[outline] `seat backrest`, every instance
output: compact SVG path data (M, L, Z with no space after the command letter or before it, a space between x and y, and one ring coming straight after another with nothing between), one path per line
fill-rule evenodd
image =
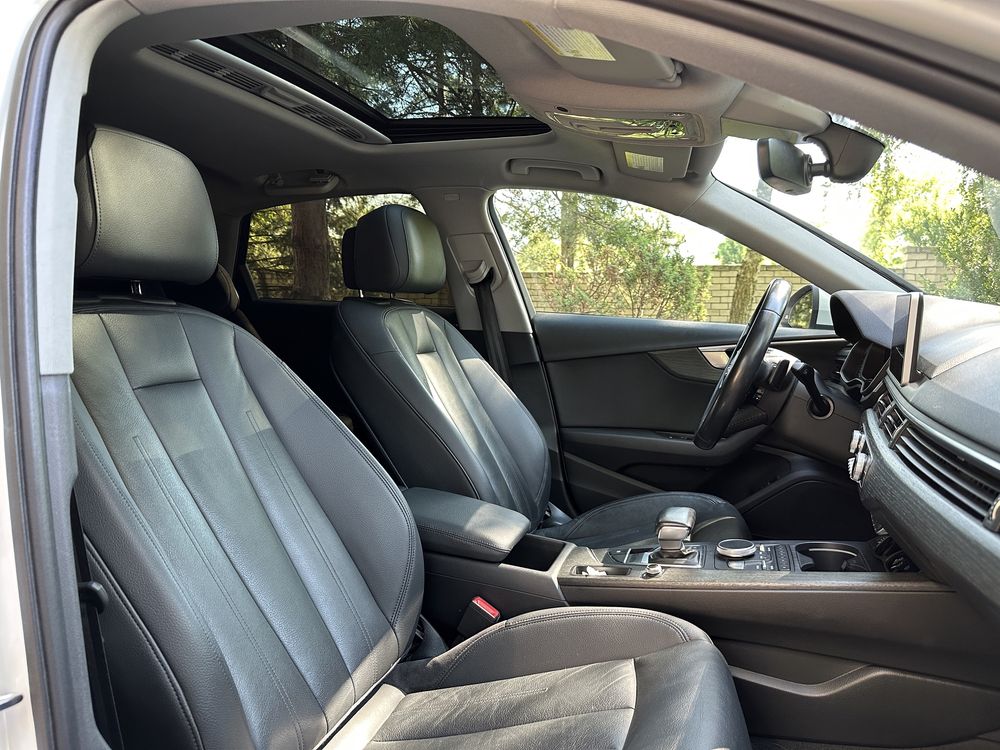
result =
M339 304L333 331L333 367L403 480L409 485L431 487L482 499L524 513L534 525L540 523L547 507L550 479L548 450L539 427L526 408L466 339L449 323L431 311L408 302L391 299L349 298ZM423 213L401 206L384 206L364 216L344 243L346 284L373 292L432 292L444 284L444 253L436 226Z
M74 317L74 412L79 470L76 491L92 571L111 596L101 620L126 746L148 748L313 748L406 653L416 626L422 594L422 557L412 518L398 490L375 461L309 389L251 334L213 314L164 300L78 299ZM78 177L82 224L78 275L198 283L210 277L216 265L217 250L209 199L195 166L177 152L135 135L99 127Z

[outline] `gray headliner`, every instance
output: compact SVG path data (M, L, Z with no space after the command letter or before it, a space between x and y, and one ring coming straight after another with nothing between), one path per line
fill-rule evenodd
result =
M712 226L751 246L760 246L765 225L777 215L752 217L754 209L711 182L709 148L696 175L688 179L656 184L617 171L611 145L564 133L485 141L360 146L265 103L175 65L165 74L166 60L137 59L135 52L151 44L364 14L412 14L440 20L459 31L497 67L512 93L542 107L551 96L583 106L594 93L605 106L650 105L650 90L570 80L525 37L514 55L502 54L512 45L510 20L482 15L477 0L441 0L433 4L375 0L334 3L323 0L250 2L237 0L134 0L129 7L115 0L102 0L93 10L128 7L142 14L111 32L96 58L86 110L89 117L146 133L186 151L201 166L220 216L235 216L266 203L252 179L270 172L326 166L344 176L342 191L371 192L441 188L476 188L484 197L490 189L506 185L590 189L643 201ZM609 0L510 0L502 10L511 17L594 31L601 37L666 54L693 67L694 94L703 95L703 112L722 112L739 90L738 79L824 109L845 113L993 175L1000 175L1000 125L859 72L660 10ZM772 256L831 290L847 287L884 286L885 280L805 231L790 246L766 249ZM582 183L568 172L518 177L505 172L504 163L512 156L582 162L602 169L600 184ZM61 223L40 236L53 255L39 254L40 266L58 269L57 247L72 245ZM62 73L89 69L89 49L67 50ZM478 209L468 214L493 246L497 241L485 219L485 196ZM71 131L46 122L52 153L65 153L69 143L54 143ZM75 109L67 104L80 86L73 80L58 88L63 116ZM40 200L39 216L66 206L53 189L49 204ZM64 287L54 270L45 278ZM197 127L191 127L191 112L198 113ZM678 95L674 89L654 96ZM53 347L68 350L65 340Z

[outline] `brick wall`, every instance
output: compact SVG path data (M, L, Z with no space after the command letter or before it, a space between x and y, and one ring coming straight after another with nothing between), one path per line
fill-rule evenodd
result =
M705 314L703 320L713 322L728 322L731 303L736 284L736 277L739 269L738 265L720 265L698 266L710 276L704 304ZM543 272L524 272L523 277L530 296L537 311L558 311L558 305L553 298L551 291L551 274ZM757 297L762 296L768 284L775 278L784 278L790 282L794 290L807 283L803 278L775 264L763 264L760 268L756 281Z
M699 266L710 277L704 303L705 313L704 321L727 322L739 267L735 265L716 264ZM905 251L903 262L893 270L919 286L933 289L947 282L951 272L931 248L909 248ZM537 311L560 311L553 290L552 275L545 272L523 272L523 279ZM775 278L783 278L792 285L793 291L808 283L804 278L776 264L766 263L760 266L756 281L756 297L762 296L768 284ZM261 296L287 297L290 279L288 274L258 271L253 274ZM403 294L397 295L430 307L451 307L453 304L449 289L445 288L435 294Z

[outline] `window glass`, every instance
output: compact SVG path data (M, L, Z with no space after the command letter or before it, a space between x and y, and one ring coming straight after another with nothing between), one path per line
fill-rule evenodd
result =
M930 293L984 302L1000 303L1000 183L929 150L834 116L839 123L867 131L887 146L871 173L856 184L833 183L822 177L815 178L810 193L798 196L773 191L758 179L755 141L728 138L713 172L718 179L768 202L837 239ZM817 162L826 160L817 146L803 147Z
M526 113L509 95L492 66L454 32L435 22L414 17L385 16L340 20L252 33L247 36L290 61L301 65L324 78L389 118L400 119L452 117L525 117Z
M255 212L251 218L246 257L246 264L258 296L263 298L323 301L338 301L346 297L359 295L344 286L341 253L341 240L345 230L354 226L360 218L373 209L388 204L400 204L423 210L416 198L408 194L384 194L323 199L273 207ZM452 307L450 291L446 286L435 294L416 294L400 293L395 296L432 307Z
M746 323L770 280L785 277L796 290L809 282L765 257L705 227L649 207L616 198L565 191L506 189L496 193L494 203L536 312L582 313L681 320Z

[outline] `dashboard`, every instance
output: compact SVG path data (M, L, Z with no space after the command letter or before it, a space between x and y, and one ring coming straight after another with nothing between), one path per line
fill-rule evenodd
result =
M852 442L851 475L861 485L861 498L876 522L888 531L926 574L950 584L1000 618L1000 307L932 296L907 301L909 294L845 290L832 296L831 313L837 333L852 345L839 373L842 387L865 408L861 430ZM901 377L900 361L912 360L912 371Z

